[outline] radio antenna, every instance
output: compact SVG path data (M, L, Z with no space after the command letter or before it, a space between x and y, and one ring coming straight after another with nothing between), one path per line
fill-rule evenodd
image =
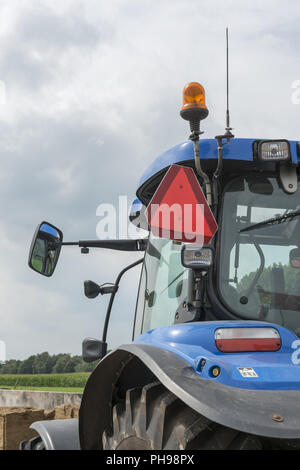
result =
M226 122L225 133L222 135L217 135L215 138L217 139L218 159L218 164L216 169L213 175L213 195L215 207L218 202L218 192L219 192L217 183L220 176L222 172L223 166L223 145L230 143L230 139L234 137L231 131L232 129L230 126L229 100L229 57L228 34L228 27L226 27L226 93L227 97L226 116ZM226 142L222 141L226 138Z
M226 119L225 136L227 139L227 143L229 143L230 139L230 138L234 137L232 133L231 132L232 128L230 127L230 123L229 102L229 48L228 31L228 27L226 27L226 92L227 98Z

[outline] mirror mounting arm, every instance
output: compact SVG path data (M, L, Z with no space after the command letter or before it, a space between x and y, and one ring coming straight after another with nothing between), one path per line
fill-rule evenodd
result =
M93 338L87 338L82 342L83 360L86 362L92 362L103 358L107 353L107 335L111 312L114 301L115 296L118 290L119 284L121 279L126 272L136 266L142 263L144 259L143 258L126 267L120 272L118 276L114 285L109 286L106 291L101 294L110 293L110 299L105 318L102 337L102 340L98 340ZM89 298L95 298L98 294L97 290L100 290L101 286L94 285L97 287ZM85 281L85 289L91 287L91 281ZM91 295L91 292L85 292ZM109 289L112 292L108 292Z
M114 285L114 291L112 292L106 314L106 316L103 329L102 340L103 343L106 343L108 327L110 318L110 316L116 293L118 290L119 284L124 274L129 270L142 263L144 259L145 258L142 258L126 267L120 272L118 276Z
M103 248L116 250L123 251L128 251L132 252L139 251L145 251L147 244L147 239L139 239L135 240L127 239L121 240L83 240L76 242L63 242L62 245L65 246L77 246L81 248Z

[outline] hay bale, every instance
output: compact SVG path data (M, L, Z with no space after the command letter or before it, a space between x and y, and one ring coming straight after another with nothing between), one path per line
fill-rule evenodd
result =
M37 436L37 433L29 428L32 423L38 421L58 419L63 419L78 418L80 406L69 404L63 404L51 410L45 410L41 408L23 407L0 407L0 450L18 450L21 442L25 441Z
M63 419L78 418L79 412L79 408L81 408L77 405L69 404L64 404L55 408L55 412L54 419Z
M27 407L20 408L14 407L6 407L4 408L0 408L0 450L18 450L20 442L35 437L37 434L33 431L29 429L30 425L36 421L44 420L44 411L43 409Z
M53 420L55 417L55 409L51 409L53 410L45 410L44 413L44 419L47 420Z

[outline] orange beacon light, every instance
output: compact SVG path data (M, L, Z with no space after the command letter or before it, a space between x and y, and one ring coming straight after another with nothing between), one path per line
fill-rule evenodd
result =
M196 132L198 128L199 130L200 121L204 119L208 116L208 110L205 103L205 91L202 85L196 82L190 82L184 87L183 92L183 105L180 112L181 117L186 120L190 122L191 130Z

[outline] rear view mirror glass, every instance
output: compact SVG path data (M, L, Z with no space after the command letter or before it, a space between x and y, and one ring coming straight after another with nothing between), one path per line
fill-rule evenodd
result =
M273 193L273 186L271 182L266 178L256 178L254 179L249 181L248 185L250 192L255 193L253 194L272 195Z
M300 268L300 248L295 248L290 251L290 265L294 268Z
M52 225L46 222L42 222L37 228L32 241L29 256L29 266L35 271L43 275L49 277L53 275L59 256L63 239L63 235L61 231Z

